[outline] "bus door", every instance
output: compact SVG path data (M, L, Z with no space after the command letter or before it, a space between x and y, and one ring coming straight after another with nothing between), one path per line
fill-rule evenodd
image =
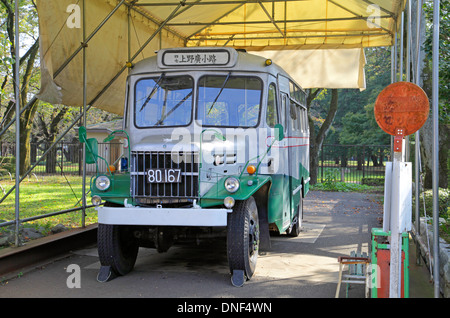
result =
M290 187L290 170L289 145L290 135L289 128L289 96L285 93L281 92L280 115L281 124L283 125L284 131L285 139L281 141L280 150L280 170L282 174L283 202L283 213L282 218L283 228L289 226L291 217L291 212Z
M288 138L287 137L288 157L288 161L289 165L288 169L289 173L289 190L290 212L290 217L291 219L296 215L301 191L301 180L299 175L300 151L300 144L302 139L300 137L300 107L292 100L288 100L286 109L287 127L286 126Z

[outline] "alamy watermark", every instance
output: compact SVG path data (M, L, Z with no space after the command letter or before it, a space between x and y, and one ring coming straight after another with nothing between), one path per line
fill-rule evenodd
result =
M66 272L71 274L67 277L66 282L66 284L69 289L80 288L81 288L81 270L79 265L75 264L71 264L66 268Z
M70 14L68 18L67 17L66 23L67 27L72 29L75 28L81 28L81 10L79 5L75 4L71 4L67 7L66 12Z
M370 14L368 18L367 19L367 26L370 28L380 28L381 22L381 10L380 6L373 4L372 4L367 7L366 12Z

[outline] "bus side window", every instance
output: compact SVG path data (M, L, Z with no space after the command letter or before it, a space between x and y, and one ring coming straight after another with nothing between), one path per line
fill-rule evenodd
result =
M286 116L287 98L288 98L286 94L282 93L281 95L281 99L280 118L280 123L283 125L285 133L287 132L287 126L286 124L287 120Z
M306 104L306 93L302 91L300 91L300 103L305 106Z
M309 132L309 123L307 111L306 109L304 110L303 111L305 126L305 132Z
M299 117L297 113L298 113L298 108L295 102L291 100L290 103L290 114L291 130L293 131L297 131L298 129L298 121Z
M305 125L305 119L304 114L305 112L303 108L301 107L299 107L300 112L299 121L300 129L298 129L302 132L303 132L307 131L305 129L306 126Z
M268 126L273 128L278 122L277 103L276 93L276 89L275 84L271 83L268 90L268 100L267 104L266 121L268 125Z

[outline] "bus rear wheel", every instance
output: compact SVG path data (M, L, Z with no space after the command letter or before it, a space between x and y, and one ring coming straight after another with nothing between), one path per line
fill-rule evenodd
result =
M247 280L252 277L256 267L259 245L259 223L257 206L254 198L250 197L249 199L242 201L237 201L232 213L228 214L227 239L227 254L230 271L232 275L235 270L243 271L244 274Z
M98 249L99 259L102 266L110 266L116 275L120 275L122 276L128 274L133 269L138 253L139 246L133 234L133 230L131 226L98 224Z

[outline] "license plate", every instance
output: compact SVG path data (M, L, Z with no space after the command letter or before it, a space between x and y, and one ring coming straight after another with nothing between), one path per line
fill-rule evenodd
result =
M181 181L181 170L179 169L149 169L147 173L148 181L148 182L153 183L180 183Z

